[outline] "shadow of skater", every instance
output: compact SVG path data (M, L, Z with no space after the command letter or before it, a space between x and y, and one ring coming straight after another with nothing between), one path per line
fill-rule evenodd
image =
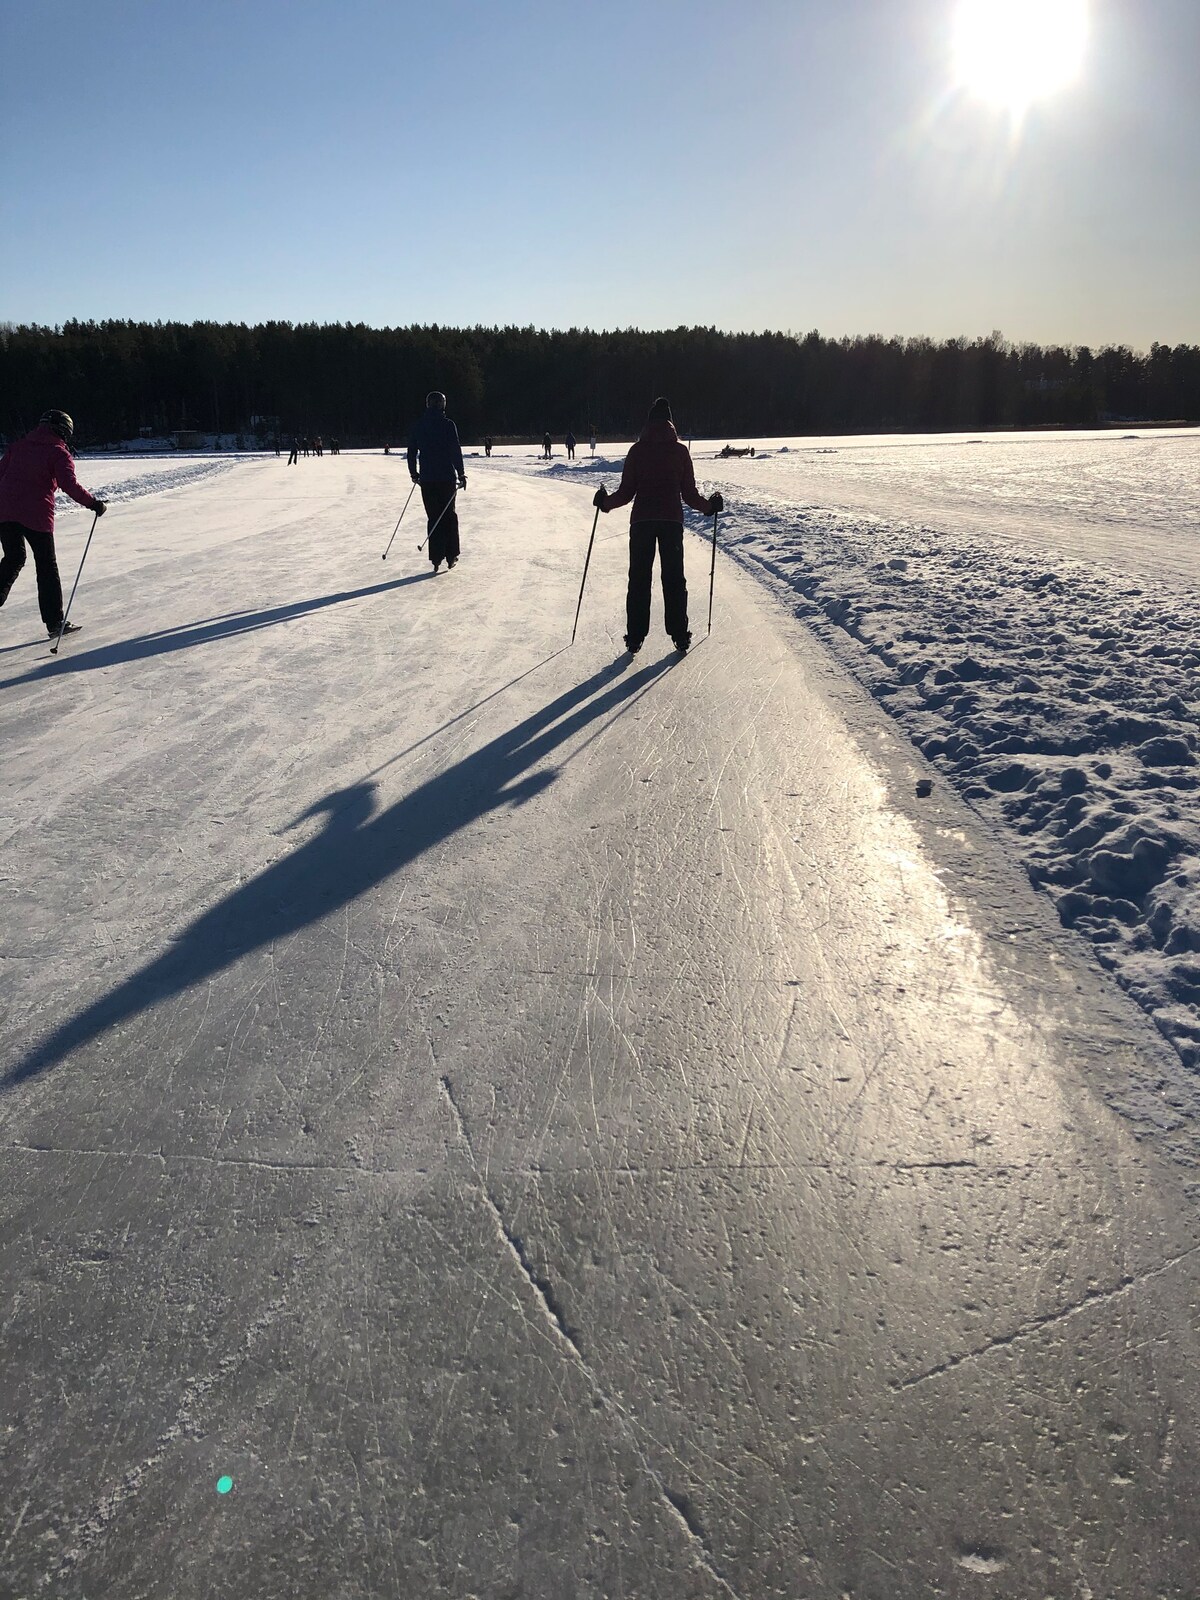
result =
M194 920L166 952L50 1034L0 1078L0 1088L9 1089L50 1069L71 1052L125 1021L229 967L249 952L281 940L348 904L462 828L499 807L520 804L553 783L558 769L533 770L552 752L590 724L619 709L673 664L670 657L627 675L620 660L565 693L476 752L426 781L382 812L376 812L375 781L367 780L328 794L295 819L288 829L314 817L325 818L322 830Z
M161 630L108 645L75 652L70 656L59 656L4 682L3 687L14 687L64 673L81 672L175 652L214 641L256 631L301 617L318 610L359 599L368 598L429 580L431 574L423 572L353 590L338 592L257 611L236 612L173 628Z

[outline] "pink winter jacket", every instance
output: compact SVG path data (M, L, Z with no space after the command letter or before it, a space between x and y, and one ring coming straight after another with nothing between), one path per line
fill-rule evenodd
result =
M711 504L696 488L693 464L686 446L679 440L673 422L656 419L648 423L626 457L620 485L615 493L607 496L602 508L606 513L632 501L631 522L650 521L683 522L682 502L705 514L711 513Z
M72 458L62 438L49 426L40 426L11 445L0 462L0 522L14 522L31 531L53 533L54 526L55 488L59 488L78 503L95 512L100 502L78 484Z

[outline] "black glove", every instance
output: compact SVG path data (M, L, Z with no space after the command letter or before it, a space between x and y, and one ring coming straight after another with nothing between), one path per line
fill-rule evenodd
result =
M107 503L101 500L97 500L95 506L95 516L101 516L107 511Z
M465 491L467 479L465 475L459 475L458 485L459 489Z
M607 498L607 491L602 485L596 492L593 498L593 505L601 510L605 510L605 502Z
M412 483L415 487L419 482L419 478L417 474L410 474Z
M724 502L722 494L718 491L713 494L710 498L710 507L712 514L721 513L724 509Z

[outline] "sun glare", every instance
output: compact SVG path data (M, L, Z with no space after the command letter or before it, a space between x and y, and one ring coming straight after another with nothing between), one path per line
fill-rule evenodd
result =
M1007 108L1013 115L1021 115L1031 104L1064 88L1076 78L1082 65L1088 30L1088 0L960 0L955 22L953 46L956 79L960 86L980 98Z

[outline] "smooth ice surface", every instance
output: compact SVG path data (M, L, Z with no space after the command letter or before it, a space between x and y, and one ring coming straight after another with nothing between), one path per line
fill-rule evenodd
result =
M601 520L575 648L566 648L591 518L592 472L578 483L472 459L459 568L431 578L407 521L385 566L379 559L408 486L402 459L348 455L287 467L270 457L127 501L100 525L77 606L85 630L50 662L26 576L3 613L0 673L3 845L0 1272L0 1576L15 1595L880 1596L1081 1593L1184 1597L1195 1580L1198 1266L1186 1076L1175 1056L951 789L913 799L924 764L909 740L810 633L726 559L718 563L714 631L679 662L656 630L634 663L621 655L625 519ZM709 553L688 541L694 629L703 635ZM63 517L63 568L70 573L90 519ZM103 464L81 462L81 481L103 490Z

